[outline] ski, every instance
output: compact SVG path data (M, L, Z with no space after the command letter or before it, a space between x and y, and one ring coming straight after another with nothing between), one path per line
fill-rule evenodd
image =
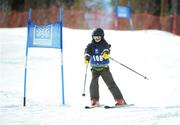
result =
M107 105L103 107L106 109L116 108L120 108L127 107L134 106L134 104L123 104L125 105L121 105L115 106L117 105L113 106L107 106Z
M85 106L85 109L90 109L97 108L104 107L104 105L99 105L97 106Z
M85 106L85 109L89 109L96 108L98 106Z

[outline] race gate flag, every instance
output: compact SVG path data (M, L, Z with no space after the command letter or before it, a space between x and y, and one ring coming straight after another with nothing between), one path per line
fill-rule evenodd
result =
M116 17L121 18L131 18L131 10L129 6L117 6L116 9Z
M127 0L127 5L125 6L121 6L119 5L120 1L121 0L116 0L116 9L115 7L116 18L119 18L117 19L122 18L128 19L129 23L130 29L134 30L134 28L132 20L131 11L130 0Z
M60 50L60 23L58 22L56 22L52 24L48 24L40 26L39 26L35 24L30 21L29 24L28 22L30 33L29 31L29 36L28 47L38 47L55 48L59 48Z
M38 25L32 22L31 19L32 10L30 9L29 8L29 12L27 24L27 38L26 53L26 57L24 75L24 94L23 105L26 106L26 84L27 68L28 52L28 48L32 47L41 48L51 48L60 49L61 59L61 74L62 98L62 104L65 104L64 91L64 79L63 62L63 49L62 32L62 9L61 7L59 13L60 17L59 20L53 23L49 24L42 25Z

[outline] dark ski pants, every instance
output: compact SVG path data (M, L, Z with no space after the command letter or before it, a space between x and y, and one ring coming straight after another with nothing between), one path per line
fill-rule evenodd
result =
M100 76L102 77L108 88L113 96L115 100L118 99L123 99L123 97L118 87L115 82L109 69L109 68L110 67L106 68L101 71L95 71L94 69L90 70L92 71L92 78L90 86L90 92L91 100L94 99L95 99L99 100L99 85L98 80Z

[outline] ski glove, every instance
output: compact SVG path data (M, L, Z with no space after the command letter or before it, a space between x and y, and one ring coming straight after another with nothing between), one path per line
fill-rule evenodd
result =
M86 65L89 64L89 60L84 59L86 60L84 62Z
M88 56L90 55L86 55L85 58L84 64L85 62L85 64L89 64L90 57Z
M108 53L103 53L102 55L103 59L109 59L109 57L110 57Z

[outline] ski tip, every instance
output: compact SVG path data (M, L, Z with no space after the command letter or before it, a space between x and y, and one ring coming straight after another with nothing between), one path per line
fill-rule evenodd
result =
M86 109L87 109L91 108L88 106L83 107Z
M94 108L94 106L85 106L85 109L90 109Z
M104 105L99 105L97 106L85 106L85 109L89 109L96 108L104 107Z

